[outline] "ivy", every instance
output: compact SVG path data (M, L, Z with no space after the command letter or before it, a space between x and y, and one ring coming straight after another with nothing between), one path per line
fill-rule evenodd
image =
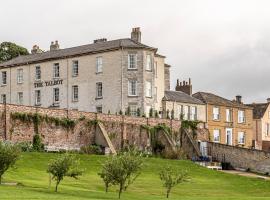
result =
M181 129L190 129L192 131L193 137L196 137L198 127L197 129L197 127L200 122L201 124L201 121L195 120L196 121L186 120L182 120L181 125Z
M24 113L16 112L10 114L12 120L20 120L21 122L28 123L32 123L34 124L35 132L38 133L38 125L39 125L43 122L45 122L49 124L54 124L57 126L61 126L68 129L72 129L75 127L76 123L76 121L68 118L63 118L53 117L46 115L42 115L38 113Z

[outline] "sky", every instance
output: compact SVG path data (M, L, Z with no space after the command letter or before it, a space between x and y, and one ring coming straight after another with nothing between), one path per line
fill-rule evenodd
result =
M135 0L22 0L0 0L0 41L11 41L30 49L35 44L39 45L41 49L48 50L51 41L58 40L61 48L65 48L92 43L94 39L105 38L109 40L129 37L132 27L141 27L142 35L142 43L159 49L159 53L166 56L166 63L171 64L171 90L175 87L176 79L187 80L190 76L193 86L193 92L202 91L211 92L229 99L234 99L236 95L242 95L244 103L265 102L270 96L270 4L270 0Z

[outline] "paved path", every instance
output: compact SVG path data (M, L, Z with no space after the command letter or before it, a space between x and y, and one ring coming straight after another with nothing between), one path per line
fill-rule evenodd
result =
M222 170L222 172L232 174L243 176L248 177L257 178L266 180L270 180L270 177L269 176L259 175L254 173L241 171L233 170Z

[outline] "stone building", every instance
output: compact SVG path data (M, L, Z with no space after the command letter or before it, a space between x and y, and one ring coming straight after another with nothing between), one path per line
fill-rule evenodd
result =
M170 88L170 66L165 63L165 57L157 53L158 49L141 43L141 33L140 28L132 28L131 38L127 38L109 41L105 38L96 40L91 44L71 48L61 49L58 41L52 42L49 51L42 52L36 44L33 48L30 55L20 56L9 61L0 64L0 89L1 101L13 104L70 109L84 111L109 113L124 112L129 106L131 114L135 115L139 107L141 113L149 113L150 107L158 111L162 111L162 99L164 96L164 90Z
M173 114L175 119L194 120L198 120L204 122L206 122L206 105L200 100L193 97L192 96L192 90L191 79L189 79L189 84L185 81L179 83L179 80L177 80L177 84L175 90L177 91L172 91L166 90L165 93L163 100L162 98L163 112L163 117L165 118L168 112L171 115L172 110L175 113Z
M270 151L270 98L268 98L266 103L259 103L247 104L247 106L253 107L253 139L255 148L261 150Z
M192 96L200 100L206 104L206 120L208 129L210 133L210 140L218 143L249 148L253 147L252 146L253 130L253 111L252 107L246 106L242 102L241 96L237 96L235 100L232 101L221 97L211 93L202 92L198 92L192 95Z

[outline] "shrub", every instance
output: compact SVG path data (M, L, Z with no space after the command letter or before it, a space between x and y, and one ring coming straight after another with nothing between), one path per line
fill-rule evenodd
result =
M142 168L142 159L139 155L134 155L134 152L125 152L119 155L109 157L107 161L102 165L102 169L100 173L99 174L100 176L103 180L105 184L106 191L108 191L108 187L111 185L117 185L119 186L118 197L120 199L122 192L126 190L130 184L132 184L136 179L139 175Z
M149 113L149 117L152 118L153 116L153 108L150 108Z
M65 154L59 157L51 162L48 167L47 172L51 174L52 175L52 179L56 181L55 192L59 191L58 190L58 186L60 183L64 178L65 177L71 177L77 179L78 177L78 176L82 175L82 170L79 169L79 160L74 157L73 155Z
M39 152L44 150L44 144L42 142L39 134L35 134L33 138L33 149L34 151L38 151Z
M172 189L172 188L181 183L188 181L188 175L187 171L179 171L172 167L172 166L168 166L163 169L162 169L160 173L160 178L162 182L163 180L163 185L166 189L166 197L169 198L170 193Z
M33 147L32 143L28 142L20 142L22 143L18 143L17 145L21 150L23 152L29 152L33 151Z
M15 163L18 159L20 155L20 148L16 145L9 144L5 144L1 142L0 143L0 185L2 182L2 177L5 172L11 167L14 166Z
M155 118L159 118L159 115L157 109L155 112Z
M140 108L137 108L137 116L140 117L141 115L141 113Z
M174 119L174 110L171 110L171 119Z
M101 155L104 154L102 147L98 145L90 145L86 146L82 146L80 150L81 150L82 153L91 154Z

